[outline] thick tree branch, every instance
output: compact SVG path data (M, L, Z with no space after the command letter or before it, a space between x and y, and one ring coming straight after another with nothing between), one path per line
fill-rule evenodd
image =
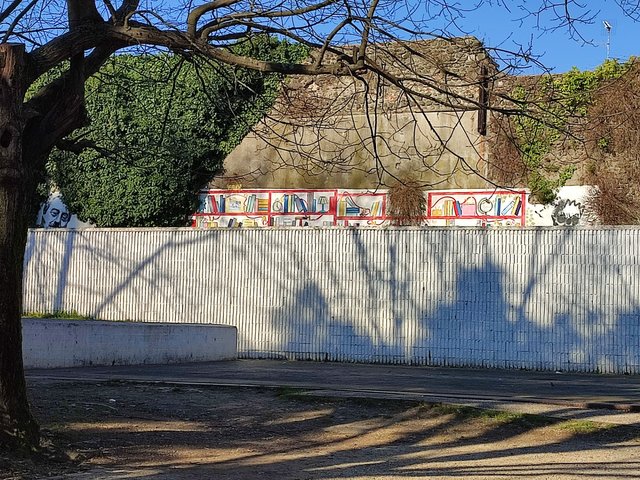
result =
M94 0L67 0L69 24L70 31L74 30L77 26L85 24L98 24L104 22L104 20L99 13Z
M353 22L352 18L348 17L338 24L327 36L325 41L321 47L317 57L315 61L315 65L319 66L322 62L328 49L330 49L331 43L337 34L345 27Z
M189 14L187 20L187 34L192 37L196 37L197 24L201 17L207 13L226 6L230 6L239 2L239 0L215 0L217 1L210 2L193 9Z
M369 9L366 20L364 22L364 27L362 35L361 41L358 52L358 57L364 57L368 46L371 27L371 23L377 9L379 0L373 0Z
M128 26L112 25L105 23L87 26L83 25L35 50L31 53L31 81L65 60L69 59L81 52L101 46L111 46L115 49L124 46L146 45L164 47L176 51L191 50L211 59L231 65L263 72L281 73L288 75L311 75L326 74L347 75L366 68L363 58L354 63L348 63L344 58L338 62L322 65L293 64L264 61L234 54L225 49L214 47L205 42L192 39L183 32L162 30L135 22L129 22Z
M196 41L180 32L159 30L148 26L140 25L136 27L114 27L109 34L110 37L122 42L127 42L131 45L143 44L161 46L175 50L192 50L206 57L231 65L263 72L281 73L288 75L313 75L324 74L347 75L359 70L366 68L364 62L348 63L344 60L330 64L324 65L293 64L264 61L234 54L225 49L214 47L203 41Z
M16 9L22 2L22 0L13 0L11 3L0 12L0 22L4 22Z
M48 84L25 104L25 110L30 112L30 119L25 130L25 144L26 152L25 157L31 161L36 162L47 160L44 156L55 146L57 142L87 122L84 107L84 92L74 88L74 82L70 80L74 72L68 71L64 75ZM117 50L127 45L112 42L111 43L95 48L91 54L84 59L82 72L85 80L97 72L108 58Z
M96 142L88 139L79 139L75 140L69 139L62 139L57 142L55 146L60 150L72 153L78 155L88 150L93 150L104 156L108 156L113 153L104 148L99 146Z
M339 0L325 0L307 6L294 9L285 9L255 10L240 12L236 12L223 17L221 21L246 19L261 19L292 18L301 17L306 14L321 10L333 4L339 3ZM193 10L189 16L188 25L188 34L193 37L205 37L203 32L211 29L212 26L220 22L219 20L215 20L206 24L200 31L196 33L197 23L202 16L209 11L225 6L227 3L232 4L237 2L230 0L219 0ZM204 8L215 4L220 4L212 8L203 10L197 17L192 15L200 8ZM195 23L189 23L190 21Z
M139 6L140 0L123 0L120 7L116 11L114 16L110 19L112 23L117 24L122 24L131 14L137 10Z

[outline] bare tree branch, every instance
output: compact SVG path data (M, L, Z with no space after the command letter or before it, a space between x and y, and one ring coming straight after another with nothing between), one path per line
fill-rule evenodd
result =
M22 0L13 0L4 10L0 12L0 22L4 22L15 10L22 2Z
M187 20L187 34L192 37L196 37L197 24L201 17L207 13L220 8L238 3L241 0L217 0L215 1L206 3L199 7L193 9L189 14Z
M31 0L27 6L15 17L5 33L0 43L6 43L14 31L16 27L21 20L36 4L40 0Z

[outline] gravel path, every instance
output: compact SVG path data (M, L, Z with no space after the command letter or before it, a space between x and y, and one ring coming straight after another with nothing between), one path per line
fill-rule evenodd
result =
M318 392L309 397L304 391L202 386L171 386L147 383L109 382L83 382L30 379L32 404L46 437L75 460L69 464L49 458L19 463L5 455L0 457L0 478L119 479L317 479L495 479L640 479L640 427L636 425L610 425L581 420L561 420L548 417L474 410L467 407L438 406L410 401L321 397L331 392Z

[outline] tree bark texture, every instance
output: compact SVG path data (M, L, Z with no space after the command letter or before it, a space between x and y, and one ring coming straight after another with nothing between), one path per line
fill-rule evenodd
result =
M35 194L33 183L27 179L28 166L24 164L23 151L24 128L26 122L23 109L25 86L24 76L25 54L24 46L15 44L0 44L0 442L28 446L37 446L39 439L39 429L29 410L23 369L21 316L22 312L22 271L27 236L29 207Z

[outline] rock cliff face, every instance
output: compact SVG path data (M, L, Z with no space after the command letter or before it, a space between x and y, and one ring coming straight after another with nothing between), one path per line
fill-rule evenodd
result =
M212 186L225 187L230 181L246 187L285 188L302 187L373 188L409 179L429 188L472 188L488 186L482 178L486 171L486 150L484 132L486 125L483 91L496 75L497 67L476 38L461 38L371 45L366 55L389 74L385 78L369 73L359 77L324 76L313 78L298 77L288 79L272 111L225 161L226 175L212 182ZM313 52L310 61L320 54Z
M388 76L382 79L370 72L358 78L332 76L328 75L309 78L302 77L290 78L278 106L282 113L291 113L302 118L309 118L326 110L331 111L338 105L348 104L351 108L349 113L358 114L375 111L387 113L410 113L420 108L429 111L446 111L477 108L480 81L483 75L491 77L496 75L496 67L479 40L472 37L371 45L366 54L374 64L383 67ZM393 83L409 89L411 94L407 95ZM343 111L332 111L334 115L348 113Z

